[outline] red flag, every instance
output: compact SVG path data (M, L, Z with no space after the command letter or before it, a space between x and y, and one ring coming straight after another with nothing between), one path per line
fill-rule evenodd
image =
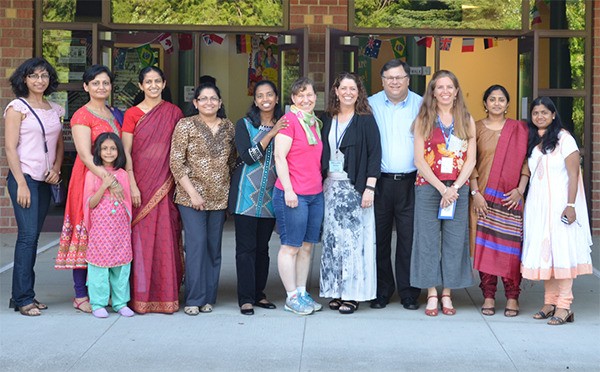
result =
M159 42L167 54L168 54L172 53L174 49L173 46L172 39L172 35L169 33L163 33L159 38Z
M222 44L222 43L224 40L225 34L210 34L209 36L212 41L218 44Z
M474 38L463 38L462 51L463 52L474 52Z
M488 49L497 46L497 40L494 38L484 38L484 49Z
M427 48L431 47L433 39L431 36L421 37L415 36L415 38L417 45L422 46L426 46Z
M179 34L179 49L182 50L191 50L193 47L193 43L192 36L193 35L184 33L185 34Z

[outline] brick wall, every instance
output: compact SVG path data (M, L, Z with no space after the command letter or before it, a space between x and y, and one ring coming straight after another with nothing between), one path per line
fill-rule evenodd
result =
M590 194L592 198L592 231L593 235L600 235L600 0L595 0L593 3L593 61L592 65L593 73L592 81L593 83L592 130L592 190L587 192L589 198Z
M318 92L325 92L325 35L327 26L342 30L348 30L348 0L290 0L290 29L302 28L308 25L309 31L309 60L308 75L315 83Z
M33 56L34 46L34 0L0 0L0 108L3 112L6 104L14 98L8 80L13 71L25 60ZM13 217L13 212L6 187L5 177L8 171L8 167L4 150L4 119L0 118L0 174L0 233L16 232L16 223Z

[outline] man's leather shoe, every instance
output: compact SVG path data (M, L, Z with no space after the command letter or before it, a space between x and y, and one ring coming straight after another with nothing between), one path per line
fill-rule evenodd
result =
M381 298L377 298L373 300L372 300L370 304L370 307L374 309L382 309L386 307L388 302L385 299Z
M412 297L407 297L401 301L403 305L404 308L410 310L416 310L420 307L419 306L418 300Z

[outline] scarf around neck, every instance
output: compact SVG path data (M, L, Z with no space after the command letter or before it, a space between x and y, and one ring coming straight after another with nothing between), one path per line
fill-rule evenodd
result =
M292 104L290 111L295 114L299 121L306 135L309 145L316 145L318 142L314 134L309 128L317 123L316 132L320 140L321 138L321 134L320 132L323 125L320 119L318 119L314 113L307 113L301 110L296 106Z

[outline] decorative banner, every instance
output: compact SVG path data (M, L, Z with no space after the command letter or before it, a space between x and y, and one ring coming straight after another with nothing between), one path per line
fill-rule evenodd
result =
M462 52L474 52L474 38L463 38L462 48Z
M207 46L213 44L213 42L220 45L223 41L225 36L225 34L220 34L222 35L216 34L203 34L202 37Z
M542 19L538 8L538 5L544 2L541 0L536 0L535 3L530 10L531 27L532 27L536 24L538 24L542 23Z
M406 38L404 37L400 37L398 38L390 39L390 41L394 55L396 59L401 59L406 58Z
M484 43L484 49L486 49L486 50L490 48L497 47L498 45L497 39L495 38L485 38L483 39Z
M372 62L371 58L365 56L364 54L365 46L366 48L367 39L363 37L361 39L359 36L358 41L359 42L358 49L358 75L362 78L363 82L371 81L371 70ZM368 95L372 95L371 88L371 84L364 84Z
M193 43L192 36L193 35L184 33L185 34L179 34L179 49L183 51L187 50L191 50L193 47Z
M172 39L172 35L169 33L163 33L159 38L158 40L161 45L167 54L170 54L174 51Z
M236 35L236 50L238 54L247 53L251 53L252 48L251 45L251 39L250 35Z
M154 53L150 45L148 44L144 44L136 49L137 52L140 60L140 62L143 68L154 65L155 64Z
M439 48L442 51L449 51L451 47L452 39L451 37L443 37L440 39Z
M422 37L416 36L414 37L417 45L421 46L425 46L428 48L430 48L432 44L433 39L434 38L430 36Z
M374 59L377 59L381 45L381 40L377 39L372 38L374 37L369 37L367 44L364 50L364 55Z
M254 94L254 87L256 83L262 80L267 80L271 81L276 85L278 85L279 68L278 57L277 37L271 37L263 39L262 37L253 37L251 42L252 44L252 51L249 55L248 82L247 85L248 91L248 95L251 96ZM240 50L242 45L248 45L243 37L239 43L240 48L237 49ZM236 46L238 46L238 39L236 36ZM269 42L274 40L274 43Z
M277 44L278 42L277 36L275 35L267 35L266 37L265 35L265 40L270 44Z

